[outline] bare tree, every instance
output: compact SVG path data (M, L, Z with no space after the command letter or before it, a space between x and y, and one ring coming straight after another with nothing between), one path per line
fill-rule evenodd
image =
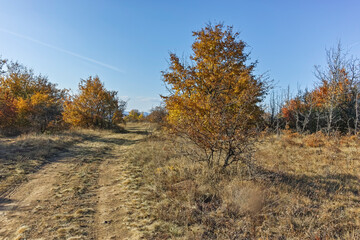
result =
M335 128L334 124L343 119L340 119L337 111L340 103L340 98L338 88L340 83L343 83L345 75L343 73L347 66L346 54L343 53L343 51L340 41L336 48L332 48L326 51L327 59L327 64L325 70L321 70L320 66L315 66L315 76L320 80L322 84L328 86L327 96L325 109L326 129L327 135Z

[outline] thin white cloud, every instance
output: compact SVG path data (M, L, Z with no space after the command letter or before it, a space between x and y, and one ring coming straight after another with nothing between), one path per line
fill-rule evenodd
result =
M161 102L161 99L159 98L151 97L147 97L139 96L135 98L137 99L136 100L144 102Z
M127 109L128 110L134 109L138 109L140 111L148 112L154 107L159 105L162 101L162 99L158 97L154 97L138 96L128 97L130 96L120 96L121 99L127 99L126 101L128 102Z
M29 41L33 42L52 49L59 51L86 61L90 62L109 69L122 73L124 73L124 71L114 66L104 63L88 57L84 56L81 55L71 51L46 43L30 37L17 33L1 28L0 27L0 31Z

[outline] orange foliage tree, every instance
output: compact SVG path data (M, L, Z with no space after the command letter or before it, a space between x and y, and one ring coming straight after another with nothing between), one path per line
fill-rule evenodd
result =
M306 130L313 132L321 130L329 134L334 131L338 131L351 133L352 132L357 133L359 122L359 104L360 64L356 59L348 58L342 53L342 49L339 43L337 47L327 51L327 64L324 70L317 66L316 69L316 77L320 80L315 89L310 92L301 93L293 99L287 101L282 109L282 115L287 122L290 128L295 128L300 132Z
M281 110L282 116L285 120L286 124L285 126L289 127L290 129L295 128L297 132L303 132L308 129L308 124L311 123L312 118L314 114L314 109L315 109L313 92L308 92L307 90L303 93L300 91L294 99L290 99L283 105Z
M31 69L29 69L18 63L10 62L4 60L0 70L2 73L0 77L0 128L3 132L14 133L18 132L37 131L44 132L48 127L50 123L58 122L61 118L62 105L65 94L65 91L57 89L56 85L49 82L46 77L39 75L35 75Z
M155 107L150 110L150 114L146 117L146 120L153 123L164 124L165 119L167 115L167 112L164 106L160 105Z
M98 76L95 76L81 81L79 85L79 93L69 97L65 102L64 107L63 118L65 122L73 126L91 128L113 128L123 121L123 112L127 103L117 98L117 91L110 91L105 89L104 85L100 80Z
M169 130L177 135L184 136L192 141L201 151L200 161L206 161L210 167L215 166L226 167L232 163L239 161L245 163L249 160L253 137L256 133L256 127L259 122L262 111L258 105L266 92L267 88L266 82L262 76L256 77L253 73L256 63L247 64L250 55L244 51L246 44L238 38L239 33L233 31L232 27L226 27L221 24L213 25L209 24L205 28L193 33L195 40L192 46L193 53L190 57L191 64L182 63L175 54L170 54L170 66L168 71L163 72L163 79L169 91L169 95L163 97L168 114L166 118Z
M0 128L3 130L9 129L15 126L16 116L17 116L16 111L15 99L7 92L3 91L1 87L0 89Z
M144 114L145 113L138 112L140 111L136 109L132 109L127 116L124 117L124 120L127 122L136 122L143 121L145 119Z

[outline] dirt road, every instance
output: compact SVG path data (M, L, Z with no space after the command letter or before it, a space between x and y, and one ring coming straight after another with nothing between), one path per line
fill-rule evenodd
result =
M147 191L139 190L138 179L141 175L141 169L134 166L127 159L126 155L136 147L137 142L145 139L148 133L145 128L134 125L127 128L127 133L98 132L57 155L50 164L45 165L38 171L29 175L28 180L9 193L0 198L0 239L86 239L143 239L147 229L153 221L148 216L149 203L142 200L142 195Z

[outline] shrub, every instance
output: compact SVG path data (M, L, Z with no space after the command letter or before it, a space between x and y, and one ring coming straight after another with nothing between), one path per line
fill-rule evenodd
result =
M55 84L50 83L46 77L39 75L35 75L31 69L29 69L18 63L10 62L3 60L0 70L1 74L0 75L0 130L6 134L14 134L31 131L42 132L48 129L49 124L53 125L58 123L61 118L61 114L63 101L66 91L58 89ZM2 70L3 66L6 66L6 70Z
M170 91L168 96L163 97L168 114L166 119L170 132L189 139L201 150L202 155L198 160L207 162L209 167L218 166L226 167L234 162L247 162L252 151L252 143L257 132L257 126L261 118L262 111L259 105L267 89L266 84L262 77L256 77L253 73L256 63L247 64L250 55L244 51L246 43L238 39L239 33L234 33L231 27L225 27L221 24L213 26L209 25L194 34L195 40L192 46L193 54L190 58L192 64L187 65L180 62L179 58L174 54L170 55L170 66L169 71L163 72L163 78Z
M149 122L156 123L161 125L164 124L166 116L167 116L167 112L164 106L158 106L153 108L150 111L150 113L146 118Z
M325 145L325 141L324 141L326 137L323 133L319 131L313 134L307 135L304 139L304 144L309 147L323 147Z
M69 97L65 102L63 116L64 121L72 126L88 128L113 128L117 126L117 124L123 122L123 113L127 102L118 99L116 91L109 91L105 89L104 84L100 81L99 77L95 76L81 81L79 85L79 93Z
M139 110L135 109L132 109L127 116L124 117L124 120L127 122L139 122L144 120L145 119L144 114L145 113L140 113Z

